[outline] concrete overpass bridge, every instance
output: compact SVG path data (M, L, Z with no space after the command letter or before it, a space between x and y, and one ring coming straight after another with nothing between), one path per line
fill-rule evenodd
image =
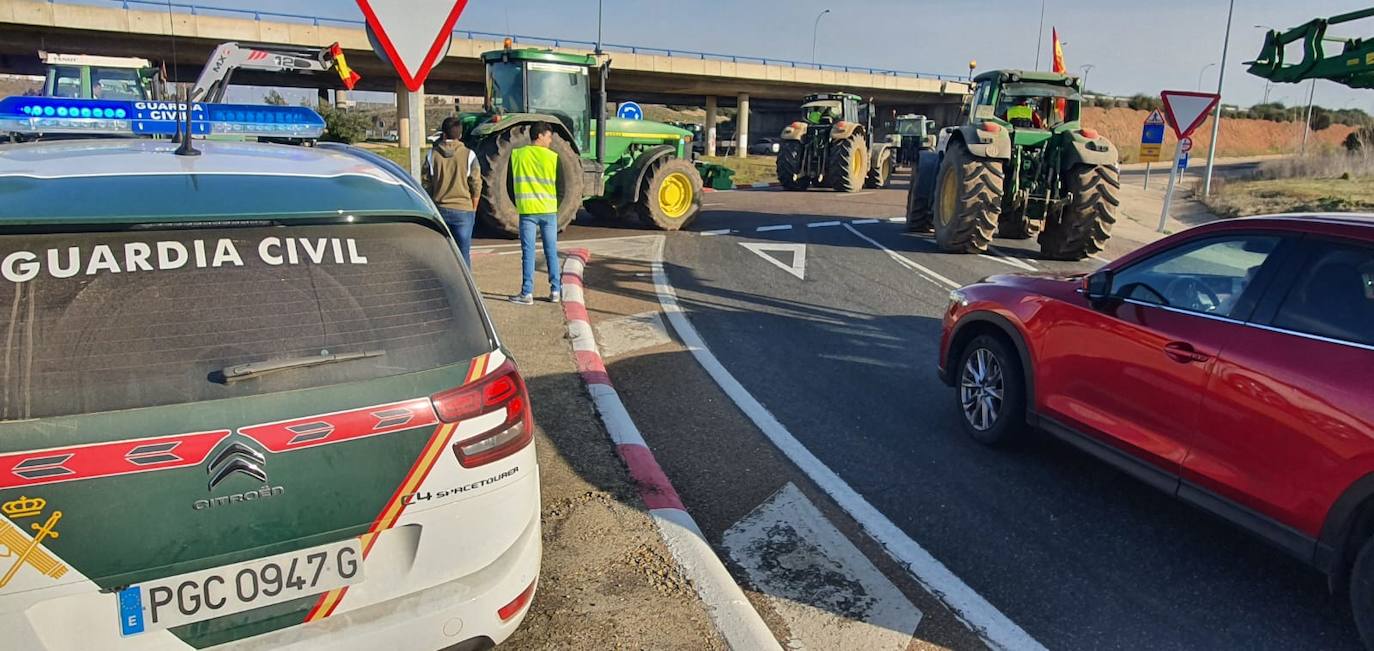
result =
M312 17L276 12L240 10L171 1L136 0L81 4L43 0L0 0L0 73L43 74L37 51L144 57L165 64L173 81L193 81L215 45L227 41L318 47L337 42L346 50L350 65L363 76L359 90L404 91L392 69L373 54L362 21ZM785 60L608 44L603 47L613 61L607 91L611 99L706 107L708 128L714 124L718 107L740 108L739 129L750 136L773 135L795 117L800 97L812 91L842 90L873 98L882 114L922 113L946 124L953 121L967 86L967 77L848 66L819 65ZM447 56L436 65L427 83L428 92L450 95L483 95L484 73L479 53L501 48L504 35L455 29ZM517 46L538 47L577 53L591 53L594 43L514 35ZM298 76L236 73L235 83L268 86L315 84L318 80Z

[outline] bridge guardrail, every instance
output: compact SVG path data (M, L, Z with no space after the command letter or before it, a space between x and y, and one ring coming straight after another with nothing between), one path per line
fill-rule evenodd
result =
M734 63L754 63L807 69L865 73L882 76L912 77L948 81L969 81L970 76L835 64L802 62L787 59L608 43L602 43L603 51L683 57L704 60L728 61ZM119 5L126 10L133 8L171 9L199 15L251 16L256 22L266 18L308 23L315 26L332 25L363 27L363 20L322 17L268 10L245 9L180 2L169 2L154 0L89 0L85 2L60 2L64 4L107 5ZM501 40L508 37L521 44L546 45L556 48L578 48L590 51L595 49L595 42L575 39L564 39L529 35L497 33L454 28L453 35L473 39ZM48 0L49 4L57 4L61 0Z

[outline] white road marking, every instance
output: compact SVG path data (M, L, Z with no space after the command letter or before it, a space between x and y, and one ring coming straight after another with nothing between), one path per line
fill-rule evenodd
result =
M596 338L603 358L611 358L643 349L672 342L658 310L601 321L595 324Z
M885 220L892 223L904 223L907 221L905 217L892 217Z
M873 194L873 191L863 191L861 192L854 193L847 195L850 196L860 196Z
M937 285L943 284L946 288L953 289L963 286L926 267L908 259L856 230L846 223L845 228L854 234L880 249L901 265L915 272L920 276Z
M1111 260L1096 254L1091 254L1089 257L1100 262L1107 263L1111 262Z
M861 219L850 222L851 224L856 225L871 224L881 222L877 219Z
M822 222L812 222L807 224L808 228L830 227L834 226L838 226L842 223L839 221L824 221Z
M756 228L756 232L764 232L785 230L789 230L793 228L793 225L789 224L784 224L782 225L778 225L764 226Z
M700 232L700 235L705 236L709 236L724 235L732 233L731 229L717 229L719 230L704 231Z
M801 280L805 280L806 245L801 243L769 243L739 242L740 245L756 254L768 262ZM791 252L792 260L789 265L767 252Z
M991 249L991 254L979 254L979 257L987 259L1007 265L1019 269L1031 271L1038 271L1037 268L1017 258L1003 254L995 249Z
M719 386L771 441L795 464L829 495L896 561L902 564L928 589L947 604L961 620L972 628L991 646L1002 649L1045 651L1043 646L966 584L873 506L808 450L760 403L730 374L708 348L681 308L664 271L662 256L663 240L660 238L652 267L658 298L669 321L684 345Z
M726 204L720 203L703 203L702 206L705 207L718 207L723 206Z
M822 513L794 484L790 483L723 533L722 545L786 624L791 637L783 643L789 649L852 649L905 651L923 615Z

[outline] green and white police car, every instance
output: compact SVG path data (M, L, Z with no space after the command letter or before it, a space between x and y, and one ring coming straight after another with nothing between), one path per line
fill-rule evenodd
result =
M172 104L14 97L0 100L0 130L68 138L0 146L0 646L9 649L183 649L188 648L479 649L501 642L518 626L532 598L540 566L540 500L530 404L524 382L502 347L445 226L425 193L396 165L354 148L194 140L200 155L178 155L169 140L72 136L170 133L182 109ZM317 114L299 107L194 105L188 122L193 133L281 139L317 137L324 125Z

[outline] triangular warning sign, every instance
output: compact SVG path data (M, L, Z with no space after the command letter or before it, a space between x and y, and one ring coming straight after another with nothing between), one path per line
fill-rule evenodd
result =
M1151 125L1163 125L1166 123L1164 115L1158 110L1153 110L1147 117L1144 122L1144 124Z
M1168 124L1173 128L1177 137L1181 139L1189 136L1202 124L1208 114L1215 106L1219 100L1219 95L1212 93L1205 93L1185 91L1163 91L1161 95Z
M441 53L445 42L449 39L454 25L467 4L467 0L356 0L383 50L406 86L411 92L418 91Z
M804 280L806 259L806 245L798 243L763 243L741 242L740 245L753 252L768 262L794 276L799 279ZM777 257L771 254L777 252L791 253L791 263L785 263Z

